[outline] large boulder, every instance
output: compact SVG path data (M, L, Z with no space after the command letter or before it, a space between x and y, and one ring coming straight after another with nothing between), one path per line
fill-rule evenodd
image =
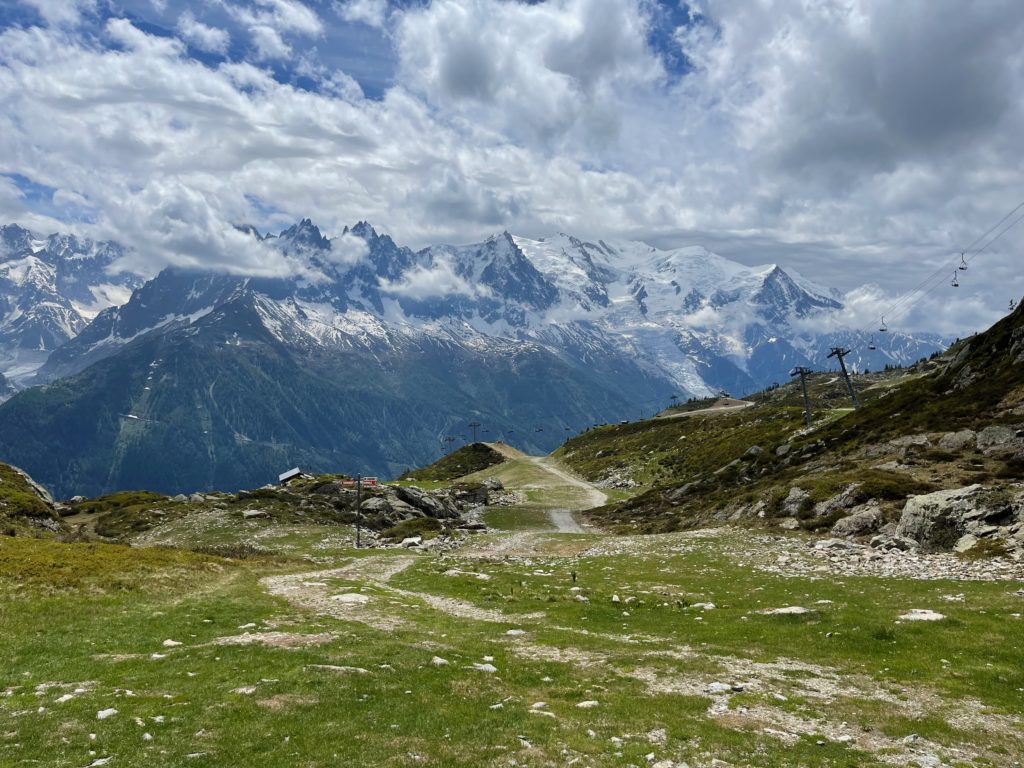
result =
M468 506L478 506L487 504L490 491L486 483L466 483L454 486L451 491L452 497L456 503Z
M400 486L391 486L390 490L398 500L423 512L426 516L440 519L459 516L459 510L454 504L446 503L440 499L420 489Z
M860 486L859 482L848 485L843 491L825 500L814 505L814 512L816 517L823 517L828 516L845 509L855 506L856 502L856 493Z
M976 445L977 435L973 430L966 429L961 431L945 433L938 441L938 445L942 450L951 451L959 451L971 449Z
M916 541L924 548L934 550L950 549L967 534L981 537L997 535L1003 537L1010 535L1013 526L1021 522L1023 506L1020 492L984 488L977 484L966 487L910 497L905 504L895 535Z
M786 515L790 517L795 517L800 512L803 502L810 497L809 492L797 486L793 486L783 503L783 509Z
M986 455L1024 452L1024 429L1019 425L995 425L984 428L977 436L977 448Z
M832 527L832 535L836 537L852 537L864 535L875 532L883 522L883 514L877 502L872 502L853 509L850 515L839 520Z

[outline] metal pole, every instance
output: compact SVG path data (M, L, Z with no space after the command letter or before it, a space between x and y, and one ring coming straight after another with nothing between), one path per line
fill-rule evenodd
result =
M358 474L356 481L356 490L357 494L356 503L356 548L361 548L361 474Z
M472 429L473 435L473 443L477 443L477 429L482 425L477 421L472 421L467 425Z
M812 425L812 421L810 404L806 381L806 375L811 372L809 368L802 366L798 366L791 371L790 376L799 375L800 377L804 403L805 419L808 429Z
M860 404L854 389L845 364L844 358L851 350L845 350L840 347L834 347L828 357L837 357L840 365L842 374L846 383L853 405L855 409L859 408Z

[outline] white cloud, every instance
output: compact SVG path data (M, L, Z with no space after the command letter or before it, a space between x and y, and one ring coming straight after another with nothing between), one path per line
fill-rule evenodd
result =
M257 60L266 61L289 58L293 49L285 40L284 35L294 35L314 39L323 33L323 24L316 12L298 0L254 0L255 5L241 5L222 0L216 0L232 16L247 28L252 38Z
M203 51L213 53L226 54L230 42L230 34L225 30L209 26L197 20L190 11L186 10L179 18L177 26L178 31L186 41Z
M431 265L416 265L406 272L399 281L391 281L381 278L379 282L381 290L387 293L419 300L444 297L452 295L478 296L482 294L481 290L457 274L450 259L444 256L437 256Z
M100 40L62 28L0 31L0 154L5 172L19 173L97 207L96 235L128 240L154 270L169 263L205 263L221 269L281 270L270 255L234 243L233 223L283 224L308 216L330 232L363 218L387 229L400 243L469 242L505 228L531 237L562 231L589 238L626 236L667 246L700 243L746 263L778 262L843 291L873 281L893 296L931 272L1024 197L1018 144L1024 128L1024 5L1008 0L965 6L944 0L810 2L717 0L704 4L698 22L675 35L693 69L673 81L648 43L647 0L555 0L533 5L492 0L440 0L387 16L399 59L395 84L378 99L365 98L351 73L333 71L308 45L326 32L318 16L303 3L262 1L243 5L221 3L250 35L258 58L306 57L295 67L321 84L320 93L291 87L248 61L204 67L175 39L148 35L125 20L113 20ZM1021 239L1008 236L984 254L964 277L955 305L941 291L923 301L908 322L924 327L980 328L1020 292ZM31 207L6 184L0 187L0 214L10 221ZM867 299L855 300L851 315L873 312Z
M41 15L47 24L54 26L66 26L71 27L79 24L83 12L95 11L96 5L95 0L20 0L23 4L32 7Z
M335 0L333 6L335 10L344 20L352 22L360 22L376 28L384 27L387 9L387 0L346 0L342 2Z
M290 46L284 41L276 29L270 26L262 25L254 25L249 28L256 50L256 56L258 60L265 61L277 59L285 59L291 56L292 51Z
M489 0L436 0L426 6L405 12L398 22L396 36L402 82L440 108L523 141L536 141L564 148L572 142L605 143L617 135L620 108L635 88L645 89L663 76L660 61L646 48L646 18L640 0L554 0L540 5Z
M327 254L327 258L333 263L341 265L351 265L357 263L366 257L369 252L369 246L365 240L347 232L331 240L331 247Z

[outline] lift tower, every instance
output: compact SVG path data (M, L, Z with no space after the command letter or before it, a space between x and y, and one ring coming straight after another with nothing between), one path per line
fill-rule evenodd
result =
M850 353L850 349L844 349L841 347L833 347L828 357L835 357L838 359L843 377L846 383L853 405L855 409L859 408L860 404L853 386L845 364L844 357Z

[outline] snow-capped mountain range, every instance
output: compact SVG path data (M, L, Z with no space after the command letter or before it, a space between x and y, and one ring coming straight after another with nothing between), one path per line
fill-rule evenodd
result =
M389 476L438 458L444 436L466 437L468 422L480 422L482 439L504 439L529 452L551 451L573 433L599 423L648 416L668 405L671 397L705 396L725 389L737 396L786 379L793 365L825 366L830 346L860 341L841 329L842 297L776 265L744 267L696 247L662 251L634 242L586 242L563 234L537 241L502 233L472 245L407 249L362 222L330 241L308 219L272 237L244 229L288 277L251 277L168 269L137 287L126 302L102 309L86 325L87 313L119 284L108 273L117 267L117 246L79 245L79 252L97 254L75 280L61 279L62 262L42 246L60 237L22 239L8 273L38 272L47 277L10 284L29 297L31 285L52 309L50 337L10 336L46 360L33 377L21 372L18 383L32 386L0 405L0 456L28 471L58 495L94 495L130 487L169 492L257 487L291 466ZM941 338L888 334L870 351L860 342L849 362L870 367L915 360L943 346Z
M0 226L0 372L16 381L24 381L46 360L52 351L80 333L100 310L126 302L134 289L143 282L138 276L117 269L116 264L123 255L123 249L118 244L80 239L72 235L53 234L47 237L40 237L16 225Z
M294 262L301 278L257 279L166 271L138 291L127 304L102 311L88 328L83 328L81 307L68 295L69 322L60 329L75 341L53 356L40 372L43 381L76 372L145 334L196 322L230 298L247 291L260 297L261 315L268 328L288 343L326 349L354 338L386 342L390 335L429 335L484 349L498 340L539 343L561 354L584 355L587 350L615 350L683 396L705 396L724 389L740 395L784 379L793 365L825 366L832 344L856 342L852 363L860 368L910 362L943 346L939 336L892 333L880 340L873 351L841 328L842 296L777 265L746 267L697 247L661 251L639 242L586 242L565 234L537 240L502 233L474 245L430 247L414 253L362 221L331 242L308 219L276 236L252 235ZM87 287L94 296L101 291L94 282Z

